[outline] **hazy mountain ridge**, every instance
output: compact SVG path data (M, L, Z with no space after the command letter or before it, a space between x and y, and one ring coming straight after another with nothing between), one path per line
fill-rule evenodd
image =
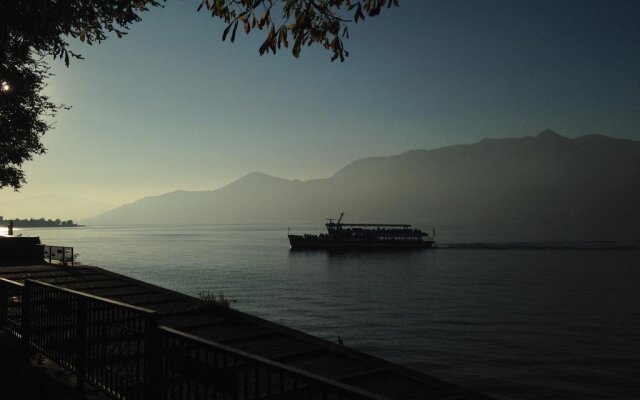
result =
M640 214L636 205L640 203L640 142L593 135L570 139L551 131L545 131L533 137L483 140L474 144L452 146L430 150L412 150L398 155L360 159L349 164L329 178L306 181L293 181L254 172L222 188L212 191L191 192L179 191L142 199L85 221L94 224L153 223L272 223L318 222L343 210L354 215L367 215L376 221L395 221L473 224L496 224L507 229L539 232L550 237L591 232L594 240L621 236L639 238Z

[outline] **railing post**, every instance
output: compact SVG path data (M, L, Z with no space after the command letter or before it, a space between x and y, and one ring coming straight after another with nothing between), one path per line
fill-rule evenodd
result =
M76 330L76 369L77 381L76 385L77 389L81 390L83 389L86 376L87 358L87 300L79 296L76 296L77 305L76 314L77 323Z
M32 284L30 280L25 280L22 290L21 313L21 329L22 341L25 346L30 346L31 327L31 323L30 318L31 311L30 307L31 301Z
M145 358L144 381L144 389L143 398L146 400L159 400L163 398L164 392L163 371L163 361L161 339L158 327L158 318L155 313L146 315L145 320L145 331L146 339Z
M0 326L6 325L8 317L9 295L9 290L5 284L0 283Z

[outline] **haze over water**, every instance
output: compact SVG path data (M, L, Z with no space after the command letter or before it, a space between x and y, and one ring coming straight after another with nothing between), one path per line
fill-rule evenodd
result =
M443 248L416 252L291 252L286 238L287 225L211 225L159 226L155 225L21 230L22 234L40 236L44 244L74 246L81 261L192 295L208 290L238 301L232 307L336 342L339 335L346 345L500 398L625 399L640 397L637 379L640 363L637 350L640 331L640 269L639 243L625 243L626 250L592 250L602 243L554 244L563 250L548 249L549 243L532 242L515 246L507 244L518 240L477 228L439 225L437 239ZM292 226L295 231L321 230L322 226ZM501 250L488 249L499 243ZM474 241L474 246L459 246Z

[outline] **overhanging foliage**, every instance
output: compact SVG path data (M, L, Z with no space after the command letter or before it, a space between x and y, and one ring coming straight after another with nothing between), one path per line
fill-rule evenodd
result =
M48 55L63 60L68 67L71 58L83 57L69 48L70 40L76 38L88 44L99 43L113 34L122 38L131 24L140 20L140 14L154 7L162 6L163 0L0 0L0 188L9 187L18 190L26 182L22 164L45 151L40 138L53 127L50 122L63 105L54 104L42 93L50 73L44 57ZM223 20L226 25L222 33L222 39L234 41L239 26L246 33L257 30L266 31L266 37L258 50L260 54L275 53L282 48L290 49L295 58L299 56L304 46L321 45L331 53L331 60L343 61L350 54L345 50L343 40L349 36L347 23L363 20L368 16L377 16L383 7L398 6L399 0L201 0L196 10L209 12L212 17Z

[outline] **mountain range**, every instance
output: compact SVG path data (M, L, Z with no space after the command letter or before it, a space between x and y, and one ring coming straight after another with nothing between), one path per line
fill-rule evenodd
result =
M428 150L412 150L398 155L360 159L346 166L329 178L304 181L284 179L257 172L252 173L220 189L209 191L177 191L141 199L83 221L88 224L154 224L233 223L317 223L344 210L349 215L367 216L374 222L440 223L470 225L484 224L516 232L529 232L552 239L640 239L640 142L593 134L570 139L547 129L534 137L495 139L486 139L473 144L452 146Z

